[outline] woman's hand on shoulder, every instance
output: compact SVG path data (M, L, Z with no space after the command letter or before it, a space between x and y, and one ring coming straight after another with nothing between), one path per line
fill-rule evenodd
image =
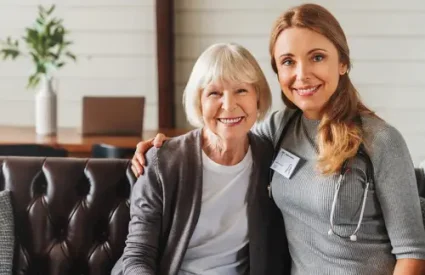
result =
M163 142L169 139L168 137L161 133L158 133L155 137L144 141L141 141L137 144L135 153L132 159L132 164L131 168L135 176L138 177L144 173L144 169L143 167L147 165L146 162L145 155L148 150L154 146L154 147L158 148L162 146Z

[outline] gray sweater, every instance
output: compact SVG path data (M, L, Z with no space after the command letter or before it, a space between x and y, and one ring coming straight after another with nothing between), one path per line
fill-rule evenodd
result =
M376 118L366 117L362 118L368 152L374 167L375 186L368 192L365 212L361 228L357 235L358 242L327 235L330 228L330 212L338 176L321 176L315 168L318 149L315 138L319 121L310 120L300 115L290 125L281 146L301 158L300 163L289 181L275 171L272 182L273 198L283 214L292 262L292 275L310 274L381 275L393 274L396 259L405 258L425 259L425 235L413 165L405 142L398 131L383 121ZM349 235L355 230L359 217L363 195L365 178L365 163L359 157L350 163L351 169L341 187L335 211L335 231L340 234ZM287 110L274 113L268 121L260 125L255 129L257 133L268 138L276 144L278 139L277 134L286 123L293 111Z

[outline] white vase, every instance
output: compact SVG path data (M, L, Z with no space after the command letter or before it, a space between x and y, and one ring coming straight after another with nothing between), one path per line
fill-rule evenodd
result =
M35 96L35 127L37 135L55 135L57 131L57 97L52 84L52 78L48 77L42 77L39 90Z

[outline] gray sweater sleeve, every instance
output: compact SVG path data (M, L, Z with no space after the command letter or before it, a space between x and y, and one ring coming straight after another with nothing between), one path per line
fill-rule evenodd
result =
M149 162L144 174L139 177L133 188L131 196L130 215L129 231L123 256L123 275L138 275L140 274L151 275L156 275L159 236L161 229L162 207L162 192L160 186L160 182L157 175L157 149L154 148L149 150L146 157Z
M425 259L425 231L421 215L420 203L413 164L406 144L400 133L393 127L386 124L383 128L373 130L371 153L370 155L374 166L375 178L375 189L382 211L386 227L392 246L392 252L397 259L406 258Z

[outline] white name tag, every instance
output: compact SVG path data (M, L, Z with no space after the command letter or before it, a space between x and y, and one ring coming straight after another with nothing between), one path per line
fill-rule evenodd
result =
M281 148L276 158L271 166L271 168L286 178L290 179L300 159L299 157Z

